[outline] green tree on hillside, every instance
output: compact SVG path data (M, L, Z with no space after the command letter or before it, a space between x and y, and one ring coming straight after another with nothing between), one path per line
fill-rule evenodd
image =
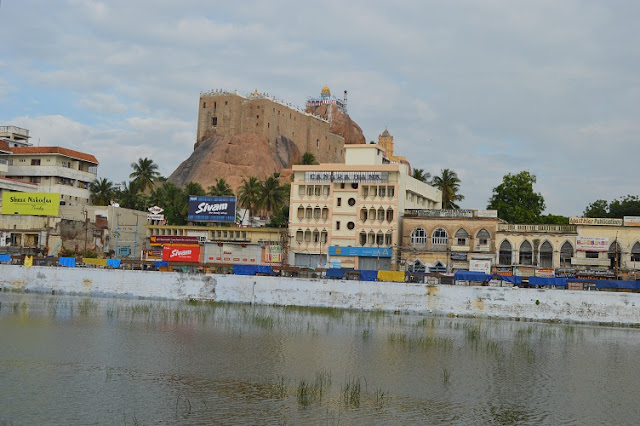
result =
M302 157L300 164L305 165L317 165L318 163L314 154L309 152L305 152Z
M208 188L208 195L213 196L233 196L234 194L232 189L223 177L215 180L215 185Z
M432 177L431 185L439 189L442 193L442 209L458 209L459 205L455 202L462 201L465 197L458 193L461 181L458 177L456 172L449 169L442 169L441 175Z
M537 181L536 176L527 171L523 171L515 175L508 174L503 177L503 182L498 186L493 189L493 194L486 209L493 209L498 211L498 217L510 223L539 223L540 216L545 207L544 199L541 194L534 192L533 185Z

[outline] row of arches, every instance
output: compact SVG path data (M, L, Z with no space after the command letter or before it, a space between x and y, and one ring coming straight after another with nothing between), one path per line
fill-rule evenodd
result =
M434 246L438 246L449 245L449 233L443 228L437 228L429 235L425 229L421 227L414 228L410 235L410 245L416 247L426 246L429 242ZM453 238L452 245L465 246L470 245L471 234L463 228L459 228L455 233ZM482 229L475 234L476 246L487 246L490 244L491 236L489 232L485 229Z
M326 230L322 230L314 229L315 230L308 229L304 230L298 229L295 235L295 239L297 243L304 243L302 242L311 243L326 243L328 239L328 234Z
M303 206L299 206L297 210L297 217L299 220L308 219L313 219L320 220L318 219L326 220L328 219L329 211L328 207L324 207L320 208L319 206L314 207L308 206L306 208Z

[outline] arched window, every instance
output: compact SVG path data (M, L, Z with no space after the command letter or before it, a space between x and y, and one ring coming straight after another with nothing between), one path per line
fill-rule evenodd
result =
M621 268L621 249L617 241L614 241L610 246L608 256L610 260L610 265L611 269Z
M448 235L445 229L441 228L437 228L433 233L432 240L432 245L435 246L444 246L448 245Z
M476 238L476 246L481 247L485 247L489 245L491 239L490 234L486 229L482 229L477 233Z
M573 256L573 248L571 244L567 241L562 245L560 253L560 263L562 267L566 267L571 265L571 259Z
M632 248L631 253L631 261L634 262L640 261L640 243L636 242Z
M387 222L392 222L394 217L394 212L392 208L388 208L386 212L386 218Z
M327 207L323 207L322 210L322 219L324 220L328 219L328 217L329 211Z
M524 265L533 265L533 253L531 244L527 241L525 241L520 245L519 256L519 264Z
M369 213L368 218L373 221L376 217L376 210L373 208L372 207L369 211Z
M383 221L385 216L385 212L383 208L381 206L378 210L377 214L377 218L379 222L381 222Z
M321 210L318 206L314 208L314 219L320 219L321 215Z
M370 231L368 235L368 244L370 245L374 245L375 243L375 233L372 231Z
M469 240L470 236L468 232L465 229L461 228L455 234L456 245L461 246L468 246L469 244Z
M414 273L425 273L426 269L424 263L418 259L417 259L413 262L409 262L408 271Z
M304 218L305 211L304 207L300 206L298 209L297 214L298 219L301 220Z
M417 246L426 245L427 243L427 236L426 232L423 228L419 227L414 229L411 233L410 240L410 244L413 246Z
M365 246L367 241L367 235L365 231L361 231L359 235L359 242L361 246Z
M391 231L388 231L385 235L385 245L390 247L393 243L393 235Z
M365 221L367 220L368 216L368 211L366 208L362 208L360 212L360 220L364 222Z
M306 230L304 233L304 241L306 242L310 242L311 240L311 232L310 230Z
M511 265L512 263L512 246L509 242L509 241L506 240L501 243L499 251L499 264L504 265Z
M301 243L303 240L303 231L301 230L297 230L296 235L296 242Z
M376 236L376 246L377 244L379 246L384 245L384 235L382 231L378 231L377 235Z
M305 215L306 219L310 219L312 218L313 210L311 207L307 207L305 213Z
M539 266L543 268L553 268L553 248L551 244L547 241L545 241L540 248L540 261Z

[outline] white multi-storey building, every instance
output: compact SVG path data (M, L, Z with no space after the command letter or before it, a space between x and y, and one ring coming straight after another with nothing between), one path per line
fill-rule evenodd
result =
M291 240L289 244L289 264L315 267L319 265L330 267L366 269L396 269L398 244L402 229L402 220L405 209L441 209L441 191L410 176L408 164L390 163L380 145L345 145L345 164L331 163L316 165L293 165L293 180L291 184L289 233Z
M33 192L39 192L60 193L60 205L83 205L89 203L90 195L89 184L96 179L98 163L97 159L92 155L61 147L34 147L28 141L29 135L28 130L13 126L0 126L0 179L0 190L17 190ZM24 185L25 182L36 185Z

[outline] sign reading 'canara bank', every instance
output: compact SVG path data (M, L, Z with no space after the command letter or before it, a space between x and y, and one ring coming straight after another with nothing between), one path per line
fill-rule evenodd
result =
M60 194L54 193L35 193L13 192L3 192L2 197L2 214L11 215L26 215L49 216L57 216L59 211Z

